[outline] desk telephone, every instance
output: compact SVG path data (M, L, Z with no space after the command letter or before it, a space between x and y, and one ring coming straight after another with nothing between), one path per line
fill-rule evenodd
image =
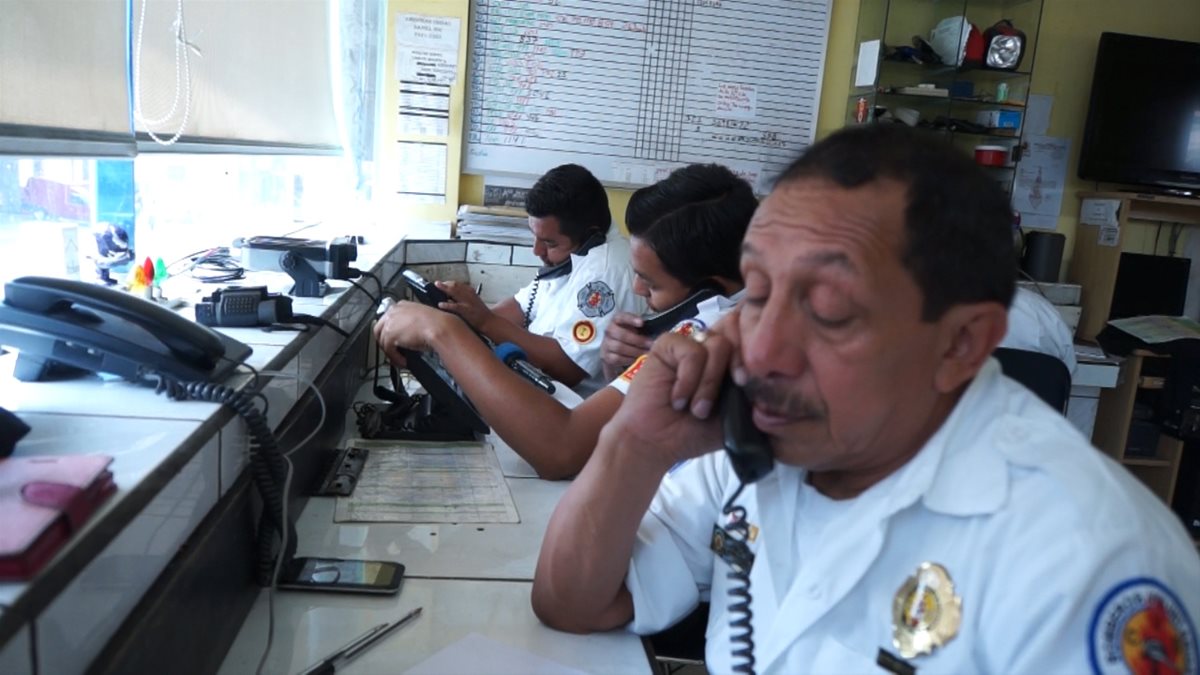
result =
M194 306L196 322L206 326L243 327L271 326L292 321L295 317L292 310L293 304L292 298L278 293L269 293L266 286L215 289L211 295L204 298Z
M4 303L0 303L0 343L20 352L13 375L21 381L36 381L79 371L112 373L133 382L148 382L148 375L156 372L184 381L221 381L252 353L250 347L189 320L153 302L116 290L80 281L47 277L25 276L6 282Z
M406 440L445 441L474 440L475 436L490 433L489 427L446 370L436 354L401 348L399 351L406 361L408 369L425 390L425 395L408 396L401 385L396 369L392 368L392 381L396 396L388 410L379 413L368 407L361 407L358 425L363 437ZM447 295L416 272L407 269L402 271L402 277L417 301L436 308L440 302L451 301ZM482 341L487 342L483 335L477 333Z
M552 379L541 370L526 360L526 355L519 347L511 343L495 345L486 336L471 328L488 347L492 349L500 360L532 383L550 394L554 394L555 386ZM440 309L439 303L453 301L450 297L435 285L429 282L413 270L405 269L402 273L403 278L413 293L415 298L422 303Z
M702 286L681 302L670 308L657 313L650 314L643 317L643 324L639 332L644 335L654 337L668 331L685 319L694 318L699 312L699 304L722 293L722 289L714 283Z

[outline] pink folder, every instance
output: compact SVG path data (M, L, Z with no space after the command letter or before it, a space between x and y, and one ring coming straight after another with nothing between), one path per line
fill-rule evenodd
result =
M113 460L110 456L94 455L72 456L37 456L0 459L0 580L24 580L33 576L116 489L109 466Z

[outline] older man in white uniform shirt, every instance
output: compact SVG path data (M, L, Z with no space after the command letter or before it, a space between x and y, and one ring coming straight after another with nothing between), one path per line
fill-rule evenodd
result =
M1010 262L995 254L1009 242L1009 201L968 157L919 131L894 125L867 125L843 130L817 144L786 171L751 223L741 250L746 293L738 309L699 342L671 335L657 341L591 458L557 506L543 543L531 599L537 616L553 627L580 633L626 626L643 634L669 626L710 596L706 666L713 672L812 673L904 672L969 673L1198 672L1196 618L1200 611L1200 560L1179 519L1124 469L1091 447L1067 421L1018 384L1002 376L990 356L1004 333L1014 283ZM758 482L742 486L721 446L721 426L713 412L722 383L729 373L751 401L746 429L736 434L741 458L764 446L779 465Z

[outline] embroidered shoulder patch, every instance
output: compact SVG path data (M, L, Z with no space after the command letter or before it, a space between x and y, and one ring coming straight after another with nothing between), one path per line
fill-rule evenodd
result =
M672 328L671 332L679 334L684 336L689 337L696 333L705 331L707 327L703 321L698 319L687 319L682 321Z
M602 317L613 311L615 307L615 300L614 293L605 282L598 280L587 283L577 294L577 306L584 316L591 318Z
M641 354L620 376L621 379L627 382L632 382L637 373L642 367L647 358L647 354Z
M596 330L593 324L589 321L585 320L581 320L574 324L572 331L572 336L575 341L580 344L586 344L592 341L596 335Z
M1094 673L1103 675L1119 673L1195 673L1199 665L1195 630L1185 608L1174 593L1158 580L1147 578L1134 578L1122 582L1109 591L1100 602L1093 616L1089 632L1090 659Z

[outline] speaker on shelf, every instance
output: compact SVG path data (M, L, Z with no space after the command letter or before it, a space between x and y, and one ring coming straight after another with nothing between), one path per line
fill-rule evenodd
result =
M1025 233L1025 247L1020 268L1034 280L1041 282L1057 283L1065 242L1065 235L1054 232L1033 231Z

